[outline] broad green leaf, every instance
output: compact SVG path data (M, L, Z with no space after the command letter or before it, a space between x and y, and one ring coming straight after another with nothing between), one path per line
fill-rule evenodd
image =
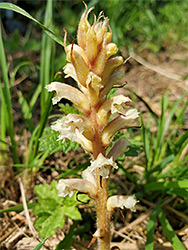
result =
M81 220L82 216L81 218L81 215L76 206L68 206L70 207L65 206L64 208L66 209L64 211L66 216L73 220Z
M162 226L164 232L167 238L170 242L174 250L186 250L185 248L175 233L168 220L164 214L162 210L161 210L159 214L159 220Z
M64 198L57 196L58 192L56 188L56 181L52 181L51 186L47 184L44 184L36 185L34 189L34 193L36 194L38 199L41 200L50 199L54 199L57 203L62 204L62 199Z
M58 206L57 206L53 212L54 213L48 214L43 214L39 217L36 220L34 224L38 229L40 237L45 238L46 238L50 237L56 233L56 229L58 228L62 228L64 225L65 220L64 207Z
M38 201L33 209L33 213L37 215L38 216L34 224L36 226L40 236L43 237L47 238L55 234L55 232L57 228L62 228L64 224L65 219L65 215L74 220L79 220L81 219L81 215L77 207L78 204L80 204L76 197L76 191L72 197L67 196L63 198L58 196L58 192L56 188L56 181L52 181L51 186L44 184L37 185L34 190L34 191L37 195ZM81 200L86 201L89 199L85 194L84 196L80 197Z
M49 214L53 213L53 212L56 208L59 205L55 199L51 198L46 198L48 199L42 199L42 201L36 204L36 205L33 210L33 213L37 215L44 213L49 213Z
M11 3L0 3L0 9L6 9L14 11L30 19L39 25L52 39L61 45L64 46L63 38L56 34L51 30L42 24L37 20L31 16L31 15L21 8Z

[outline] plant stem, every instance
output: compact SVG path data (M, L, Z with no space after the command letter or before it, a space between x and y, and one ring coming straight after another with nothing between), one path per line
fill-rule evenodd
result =
M97 176L99 177L98 179L102 178L101 179L101 185L99 182L98 189L98 199L96 203L97 220L97 224L98 230L101 230L104 234L104 236L98 238L98 250L109 250L110 248L110 217L108 211L107 213L107 208L108 190L108 179Z
M99 170L97 168L96 172L97 188L98 198L96 202L97 225L97 227L98 232L101 232L102 236L98 238L98 250L110 250L110 215L107 210L108 190L108 178L104 178L99 174ZM101 140L101 131L97 123L96 112L97 114L97 108L93 108L90 117L92 122L95 129L95 139L93 142L93 156L95 160L100 153L102 153L105 157L105 151L106 151Z

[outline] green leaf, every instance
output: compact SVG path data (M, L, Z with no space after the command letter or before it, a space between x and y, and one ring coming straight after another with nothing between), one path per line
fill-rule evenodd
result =
M62 204L62 199L64 198L57 196L58 192L56 188L57 181L56 183L55 179L53 182L52 180L51 186L47 184L44 184L36 185L34 189L34 193L36 194L38 199L41 200L50 199L54 199L57 203Z
M157 191L161 190L171 194L176 194L181 197L187 197L188 185L188 180L182 180L178 181L173 181L155 182L146 183L144 187L146 192Z
M148 222L147 229L147 239L146 243L145 250L152 250L154 246L154 239L155 227L155 223L158 215L160 211L160 205L158 202L158 205L153 210L150 216L150 218Z
M45 243L45 241L48 239L46 238L42 240L33 250L40 250Z
M61 197L58 196L58 192L56 188L56 181L52 181L51 186L44 184L37 185L34 190L37 196L38 200L38 201L33 209L33 213L37 215L38 216L34 223L34 226L36 226L40 236L44 238L45 237L46 238L50 237L54 234L55 234L57 228L62 228L64 224L65 220L65 216L68 216L70 219L75 220L79 220L81 219L81 215L77 207L76 206L81 203L77 200L76 195L76 191L72 197L66 196L65 198ZM81 197L83 201L87 201L89 199L86 195Z
M38 24L52 39L61 45L64 46L64 43L63 38L56 34L51 30L42 24L37 20L31 16L31 15L21 8L13 4L9 3L0 3L0 9L6 9L11 10L23 15L24 16L25 16Z
M50 127L44 129L44 134L40 139L39 150L42 151L46 151L48 150L50 154L52 154L58 151L62 151L66 153L67 152L71 150L71 149L76 150L74 149L78 148L79 144L75 142L73 142L67 139L63 142L63 140L58 140L59 132L54 130Z
M59 204L57 203L55 199L51 198L47 198L49 199L44 199L39 203L36 204L33 210L33 213L37 215L44 213L49 213L49 214L53 212Z
M161 210L159 214L159 220L162 226L164 232L167 238L170 242L172 246L172 248L176 250L176 249L179 250L185 250L185 248L175 233L168 220L164 214L162 210Z
M173 181L157 182L153 182L145 184L145 190L147 191L162 190L172 188L177 188L188 189L188 180L182 180L178 181Z
M80 220L82 219L81 215L76 206L72 206L66 207L65 205L65 215L71 219L74 220Z
M73 241L76 236L74 230L78 223L79 222L74 222L72 226L71 224L71 226L68 233L62 241L57 245L55 250L62 250L64 249L69 250L69 249L71 250L71 246Z
M20 212L24 210L24 209L23 205L15 205L17 206L13 206L9 208L5 209L1 209L0 212L1 213L12 212L10 211ZM31 202L33 203L27 203L27 205L28 209L32 209L36 204L36 202Z
M53 210L51 214L47 214L47 213L42 214L35 220L34 227L35 225L38 229L40 237L46 238L50 237L56 233L56 229L58 228L62 228L64 224L65 220L64 207L58 206Z
M60 111L66 114L72 113L73 114L81 114L76 108L74 105L69 105L68 103L64 104L60 103L59 105L60 109Z

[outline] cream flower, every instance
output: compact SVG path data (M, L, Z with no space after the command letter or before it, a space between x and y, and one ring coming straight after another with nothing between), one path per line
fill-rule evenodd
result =
M96 180L95 176L93 172L91 172L89 168L86 168L82 173L82 178L86 180L91 182L92 183L96 186Z
M94 185L90 182L86 180L80 179L76 179L77 178L73 179L61 179L56 186L56 187L58 191L58 196L64 197L68 195L71 197L73 195L74 191L79 191L77 192L88 194L89 197L93 199L95 199L95 198L97 194L97 190L95 185Z
M55 91L56 93L56 95L52 100L53 105L57 104L57 102L58 102L63 98L70 100L75 105L78 110L84 114L87 114L90 110L90 106L87 98L82 92L75 88L66 84L58 82L53 82L44 87L50 92Z
M108 154L107 156L108 158L113 157L114 161L118 159L117 158L123 154L127 149L127 146L130 145L130 142L124 138L122 136L118 141L117 140Z
M117 113L126 115L125 107L127 107L125 103L128 102L132 102L130 98L122 95L118 95L118 96L113 97L104 102L100 107L97 113L98 120L98 124L99 122L100 126L104 126L108 121L109 118L111 114Z
M109 178L111 171L111 169L112 167L116 169L118 168L117 164L114 162L112 156L110 159L105 157L100 153L97 158L96 160L92 161L91 160L91 164L89 168L88 166L88 170L92 172L95 172L96 169L99 169L99 172L101 176L105 178Z
M119 208L123 209L124 207L131 210L131 211L135 212L136 210L135 206L138 201L136 199L135 195L131 196L126 196L118 195L114 195L116 196L112 196L108 198L107 205L107 210L109 211L113 211L114 208Z
M103 130L102 133L102 140L105 146L109 145L111 142L111 140L116 133L122 129L134 127L139 127L140 125L140 123L137 118L139 117L139 112L135 109L130 109L124 114L126 115L121 115L110 122L107 125Z
M58 131L59 131L60 135L58 136L58 140L65 139L63 138L68 138L69 140L78 142L79 143L83 146L83 148L90 152L92 152L92 144L90 140L88 140L92 138L92 129L90 124L86 117L85 118L79 115L72 114L68 114L68 115L63 117L63 118L56 121L56 124L51 126L53 130ZM89 138L87 138L83 135L85 134L91 137Z

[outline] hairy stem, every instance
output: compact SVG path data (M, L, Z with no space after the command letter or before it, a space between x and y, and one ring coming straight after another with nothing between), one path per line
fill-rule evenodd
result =
M97 225L97 231L101 233L101 237L98 237L98 250L110 250L110 216L108 212L107 211L108 188L108 178L104 178L99 174L99 170L97 168L96 172L97 188L98 198L96 202ZM98 126L96 116L96 110L94 107L91 114L91 121L92 119L93 126L95 129L95 139L93 142L93 156L95 160L99 154L100 153L104 154L105 156L105 149L102 143L101 138L101 132L99 127Z

